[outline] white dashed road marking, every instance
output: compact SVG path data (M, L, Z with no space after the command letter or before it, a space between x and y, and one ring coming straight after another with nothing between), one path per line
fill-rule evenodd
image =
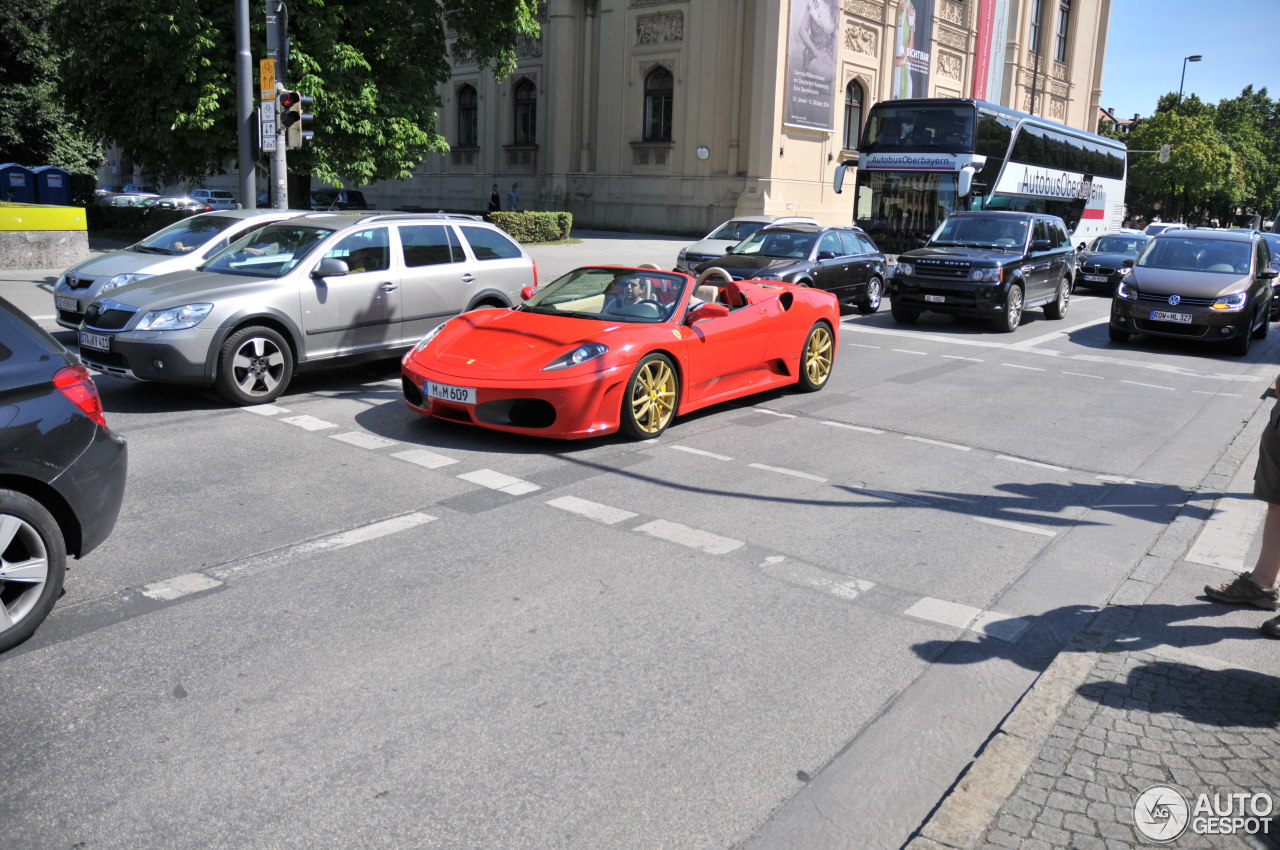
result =
M654 520L638 527L634 530L654 537L712 554L725 554L742 547L745 543L665 520Z
M997 455L997 459L1000 460L1019 463L1039 468L1060 472L1069 472L1070 470L1066 468L1046 463L1013 456L1003 455Z
M711 452L685 446L673 445L672 449L700 456L722 461L731 461L735 458Z
M972 517L975 521L1012 530L1050 537L1057 536L1055 531L1034 526L1020 523L992 518L982 517Z
M1008 363L1002 363L1001 365L1006 367L1034 371L1044 372L1048 370L1041 367L1035 367L1018 364Z
M1112 483L1116 483L1140 486L1150 488L1159 488L1164 486L1158 482L1155 482L1121 476L1106 474L1096 475L1096 480Z
M886 431L869 427L853 425L834 421L823 421L821 424L834 427L862 432L872 434L882 434Z
M971 447L962 445L915 436L903 436L903 439L952 449L966 452L971 450Z
M775 467L757 463L749 463L748 467L762 470L806 479L822 483L825 483L828 479L824 477L785 468Z
M310 415L300 415L282 419L281 421L294 425L308 431L315 431L338 427L336 423L329 422Z
M764 413L782 418L789 418L793 419L797 417L793 414L785 413L765 408L753 408L754 411Z
M191 573L172 578L161 582L145 585L140 592L144 596L158 600L170 600L179 598L186 595L221 586L222 582L201 573Z
M548 505L606 524L610 525L637 517L636 513L571 496L567 496L548 500Z
M928 597L924 597L904 611L906 615L925 620L981 633L1008 642L1015 641L1028 628L1029 622L1022 618L1013 618L994 612L988 612L969 606Z
M301 543L225 566L206 571L206 575L224 580L234 575L273 568L300 558L311 557L403 531L434 521L437 517L419 512L410 513L373 522L363 526Z
M261 405L242 406L244 407L237 408L243 412L256 414L262 416L273 416L281 414L290 413L289 409L277 405L269 404L263 404Z
M805 563L789 560L783 556L771 556L759 565L761 570L773 577L797 586L815 589L849 601L874 588L874 583L831 572Z
M511 495L522 495L540 490L541 486L488 469L482 469L456 476L468 482Z
M384 438L364 432L348 432L329 436L329 438L362 448L376 450L400 444L396 441Z
M456 463L454 459L422 449L412 449L395 453L393 457L430 469L438 468Z
M1158 389L1172 391L1176 391L1176 388L1162 385L1158 385L1122 379L1121 383L1148 388Z

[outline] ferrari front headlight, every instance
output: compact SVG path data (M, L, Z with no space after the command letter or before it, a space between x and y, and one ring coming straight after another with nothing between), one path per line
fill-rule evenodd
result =
M554 371L573 367L597 358L605 354L608 350L607 346L597 343L585 343L558 358L544 367L542 371Z

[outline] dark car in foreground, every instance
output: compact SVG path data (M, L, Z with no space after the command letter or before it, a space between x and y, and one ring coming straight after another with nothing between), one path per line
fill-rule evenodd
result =
M66 349L9 302L0 297L0 653L26 640L47 616L61 592L68 556L82 558L105 540L114 527L123 497L127 466L127 442L107 427L97 389L85 368Z
M1267 244L1270 255L1269 266L1280 273L1280 233L1269 232L1261 234L1262 238ZM1272 279L1272 298L1269 318L1271 322L1280 321L1280 276Z
M886 274L886 258L869 236L858 227L789 224L768 226L757 231L725 254L697 265L694 271L701 273L713 268L722 268L735 280L773 280L821 289L833 293L841 303L854 305L863 314L875 313L881 304Z
M1223 343L1236 355L1247 355L1252 339L1265 337L1269 330L1273 284L1278 272L1270 266L1270 253L1267 242L1256 231L1233 231L1180 229L1156 235L1134 262L1130 271L1117 287L1112 303L1109 331L1110 340L1122 344L1134 333Z
M914 323L924 311L987 319L996 331L1013 332L1020 325L1024 309L1043 305L1047 319L1064 318L1074 283L1075 253L1062 218L1045 214L1001 211L974 211L953 214L942 222L924 247L899 254L890 294L893 319L904 324Z
M1150 238L1140 233L1111 233L1097 237L1077 257L1078 276L1077 281L1079 285L1112 291L1129 270L1123 261L1135 259Z

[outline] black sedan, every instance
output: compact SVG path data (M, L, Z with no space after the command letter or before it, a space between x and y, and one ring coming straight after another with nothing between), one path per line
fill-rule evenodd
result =
M46 617L60 594L68 555L81 559L105 540L115 525L123 496L127 466L127 443L107 426L96 387L83 364L7 300L0 298L0 653L26 640Z
M1151 238L1140 233L1114 233L1099 236L1077 256L1077 284L1113 292L1116 286L1129 270L1123 263L1124 259L1134 260Z
M884 290L886 258L864 231L857 227L790 224L765 227L731 249L730 253L695 266L695 272L700 273L715 267L722 268L737 280L779 280L831 291L841 303L854 305L862 314L874 313L879 309Z
M1261 237L1267 244L1270 253L1269 268L1280 270L1280 234L1274 233L1262 233ZM1272 296L1269 320L1273 322L1280 321L1280 277L1272 278Z

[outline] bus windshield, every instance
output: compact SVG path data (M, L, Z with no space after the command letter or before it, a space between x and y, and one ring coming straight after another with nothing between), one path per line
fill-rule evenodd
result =
M947 215L959 206L957 175L952 172L928 172L868 171L859 174L854 211L854 222L870 235L877 246L887 253L896 254L922 245Z
M869 114L860 149L862 152L923 150L945 152L961 152L974 150L974 107L969 104L896 106L880 102Z

